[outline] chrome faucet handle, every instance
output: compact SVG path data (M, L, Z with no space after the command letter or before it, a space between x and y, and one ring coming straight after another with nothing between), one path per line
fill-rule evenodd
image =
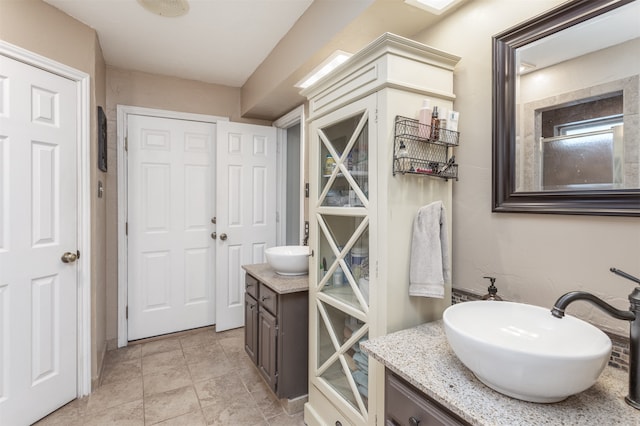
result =
M611 267L610 270L613 273L620 276L630 280L638 284L640 284L640 279L620 270L613 267Z

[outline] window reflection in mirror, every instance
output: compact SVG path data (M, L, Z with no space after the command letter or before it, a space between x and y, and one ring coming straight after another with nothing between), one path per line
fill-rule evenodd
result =
M632 186L637 182L625 182L624 170L631 166L624 163L623 116L623 96L621 91L570 102L566 105L555 105L549 108L542 108L534 111L534 141L538 143L530 153L536 157L530 164L535 164L534 169L528 172L533 177L525 182L531 187L524 186L524 182L519 182L518 191L545 191L575 189L613 189L624 188L626 183ZM633 173L627 173L627 177L631 180ZM527 168L527 162L520 167Z
M589 100L573 105L542 112L542 133L540 139L542 154L542 190L548 190L588 187L596 189L620 187L623 182L622 141L623 129L622 94L608 98Z

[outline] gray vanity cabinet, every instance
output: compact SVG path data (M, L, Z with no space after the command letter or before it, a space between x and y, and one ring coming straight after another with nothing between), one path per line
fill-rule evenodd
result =
M470 425L468 423L450 411L442 405L422 393L403 379L386 369L385 410L385 426L457 426Z
M258 330L258 320L259 322L257 295L259 283L255 278L247 274L245 282L246 291L245 298L245 350L254 364L257 364Z
M245 312L245 350L257 367L267 384L279 398L292 399L308 393L308 291L298 291L287 293L278 293L257 278L247 273L246 277Z
M276 317L269 313L264 307L260 307L259 312L258 335L259 346L258 353L258 367L260 372L271 389L277 392L277 381L278 377L277 366L277 359L278 327Z

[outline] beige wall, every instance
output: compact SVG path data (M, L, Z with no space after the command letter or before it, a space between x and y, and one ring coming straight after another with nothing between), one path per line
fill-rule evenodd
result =
M91 327L92 377L94 381L98 377L106 347L106 324L105 287L106 281L105 246L105 200L97 198L97 182L104 179L104 174L97 169L96 134L96 105L105 105L105 66L98 40L95 31L45 3L39 0L1 0L0 5L0 39L84 72L90 75L91 158L91 256L91 293L92 316Z
M115 120L116 105L127 105L191 113L205 114L228 117L231 121L244 122L257 122L242 119L240 109L240 88L236 88L165 76L129 70L125 70L109 66L107 70L107 80L108 118Z
M96 139L97 131L97 109L95 105L99 105L106 109L106 67L97 35L94 34L95 57L94 80L92 94L92 111L91 118L92 138L92 151L91 155L92 171L91 185L92 203L92 279L94 283L92 295L92 314L93 320L91 333L94 346L94 358L92 362L92 378L97 380L103 365L103 358L107 349L106 324L106 278L107 266L106 262L107 250L106 216L107 208L105 194L100 198L97 197L99 181L103 184L104 194L108 193L110 189L106 185L106 174L96 167L98 155L97 148L98 144Z
M487 282L481 278L486 275L496 276L499 293L506 299L550 307L561 294L573 290L587 290L622 309L629 307L627 297L633 288L633 283L609 273L609 267L615 266L634 275L640 275L640 225L639 218L491 213L491 153L492 147L491 36L559 4L565 0L510 1L504 0L475 0L465 5L442 22L416 35L414 39L463 57L455 70L454 83L457 97L454 108L460 112L460 146L456 150L460 179L454 183L453 214L453 287L481 294L486 293ZM622 335L628 334L629 325L625 322L614 320L583 301L571 305L568 312Z
M107 66L107 87L108 147L109 168L107 176L107 186L109 190L106 195L107 205L106 215L107 219L107 264L106 317L107 324L106 331L110 349L117 346L117 327L118 287L117 278L118 270L117 255L117 176L116 153L117 141L116 122L118 105L134 106L164 110L228 117L231 121L270 125L269 121L242 119L240 111L240 89L224 86L116 68Z

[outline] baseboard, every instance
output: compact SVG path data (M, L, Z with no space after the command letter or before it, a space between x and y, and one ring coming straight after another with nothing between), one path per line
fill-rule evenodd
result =
M107 351L109 351L117 349L117 338L107 339Z
M302 412L306 403L308 400L308 395L304 395L291 399L284 398L280 399L280 403L284 410L290 415L296 414Z
M92 383L91 388L92 392L96 390L101 384L105 366L105 362L106 355L108 348L108 341L105 341L101 351L98 354L97 359L98 363L98 367L97 376L92 378Z
M323 424L322 420L320 417L309 403L304 403L304 421L307 426L322 426Z

